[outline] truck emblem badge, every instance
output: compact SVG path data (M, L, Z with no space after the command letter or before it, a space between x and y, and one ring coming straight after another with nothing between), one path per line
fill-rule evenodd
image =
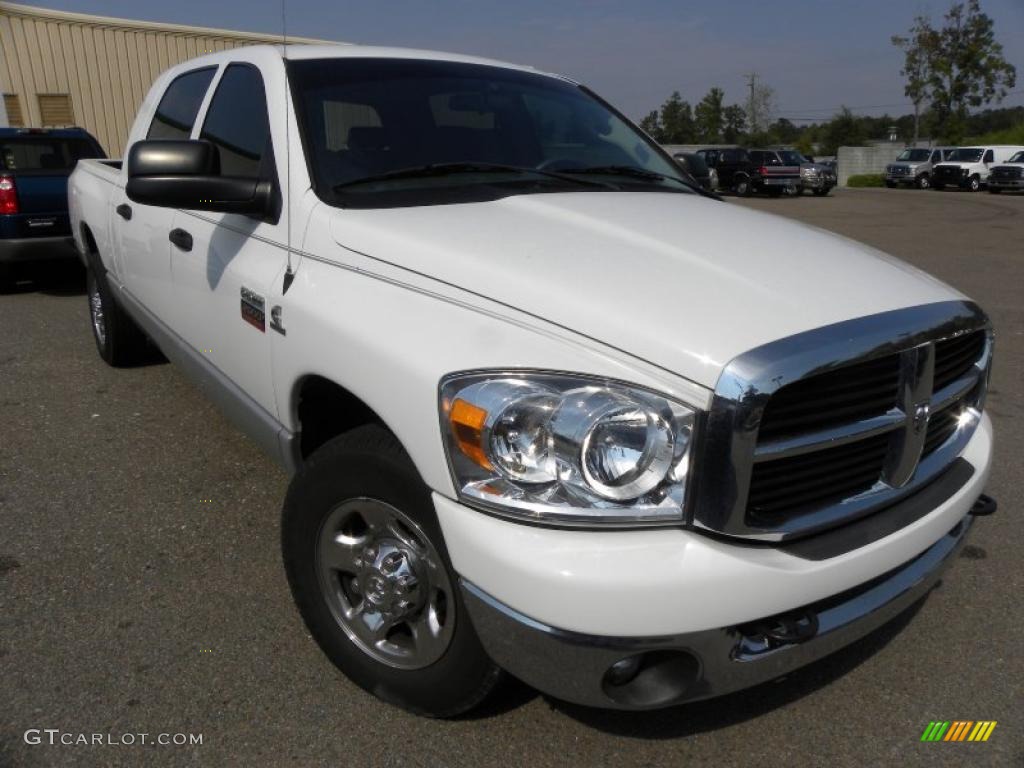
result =
M282 312L282 308L279 304L272 307L271 312L270 328L282 335L286 335L286 331L281 321Z
M930 402L922 402L914 406L912 427L915 434L920 434L927 424L929 419L930 411Z
M241 290L241 315L243 320L256 328L261 332L265 332L265 302L264 298L242 285Z

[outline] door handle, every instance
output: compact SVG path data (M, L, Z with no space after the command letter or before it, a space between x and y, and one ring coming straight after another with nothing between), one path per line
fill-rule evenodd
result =
M174 228L169 234L169 240L180 249L184 251L191 251L193 244L193 239L190 233L180 228Z
M132 216L132 208L128 205L122 203L115 208L116 213L120 216L125 220L131 220Z

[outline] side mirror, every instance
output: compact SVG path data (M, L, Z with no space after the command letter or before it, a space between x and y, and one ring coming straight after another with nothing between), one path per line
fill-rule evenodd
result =
M126 162L127 177L126 192L128 198L137 203L155 206L251 215L262 218L270 215L273 209L274 191L273 184L268 180L220 175L218 149L211 142L199 140L147 140L137 142L131 147Z

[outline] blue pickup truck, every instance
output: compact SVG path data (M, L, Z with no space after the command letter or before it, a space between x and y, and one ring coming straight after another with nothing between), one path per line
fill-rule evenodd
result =
M79 159L104 157L105 153L94 137L81 128L55 129L26 129L0 128L0 291L14 283L16 265L32 262L75 260L77 256L70 230L67 197L67 180Z

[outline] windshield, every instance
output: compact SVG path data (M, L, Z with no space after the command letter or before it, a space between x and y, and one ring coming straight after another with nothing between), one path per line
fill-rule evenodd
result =
M1024 151L1020 151L1011 156L1008 162L1013 163L1024 163Z
M101 157L101 151L90 142L80 139L46 138L18 138L0 139L0 168L10 172L61 175L69 175L79 159Z
M903 161L920 162L928 160L931 154L931 150L916 148L914 149L906 149L897 157L897 161Z
M957 162L966 162L973 163L980 162L985 151L980 148L958 148L951 152L947 158L948 161Z
M675 164L622 117L580 87L553 77L499 67L443 61L345 58L289 61L288 70L316 194L329 203L342 206L373 204L372 198L399 194L405 204L421 204L547 191L688 191Z
M701 155L693 153L682 153L675 156L689 173L695 176L703 176L708 174L708 168L704 159Z

